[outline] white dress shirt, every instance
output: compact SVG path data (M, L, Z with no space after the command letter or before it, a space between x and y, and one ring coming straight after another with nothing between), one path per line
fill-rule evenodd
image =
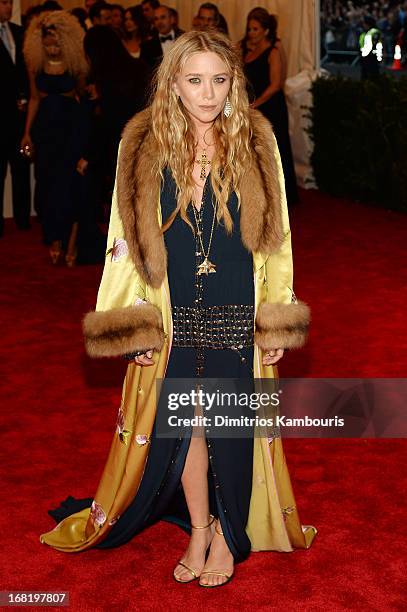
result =
M4 30L6 38L7 36L8 48L6 47L7 50L10 54L13 62L15 65L16 59L16 51L14 38L12 34L11 30L7 21L0 23L0 27L4 25Z
M161 35L159 35L161 46L163 53L163 55L165 55L173 45L175 40L175 33L173 29L166 35L163 35L164 37L171 36L171 40L167 40L163 42L161 39Z

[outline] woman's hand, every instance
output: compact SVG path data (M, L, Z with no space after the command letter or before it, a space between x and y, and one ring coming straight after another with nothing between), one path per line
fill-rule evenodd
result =
M91 100L96 100L99 98L97 90L95 84L89 84L88 86L87 84L86 90L88 95L88 99Z
M276 363L280 360L284 353L284 349L280 348L276 348L278 349L271 349L263 354L262 364L268 366L272 365Z
M33 144L31 138L29 134L24 134L20 144L20 152L28 157L30 157L32 154L34 150Z
M134 360L137 365L145 366L149 366L154 364L154 362L152 358L153 354L153 350L151 349L150 349L143 354L136 357L135 358Z
M88 165L88 161L86 159L82 158L77 162L76 171L83 176L84 176L87 170Z

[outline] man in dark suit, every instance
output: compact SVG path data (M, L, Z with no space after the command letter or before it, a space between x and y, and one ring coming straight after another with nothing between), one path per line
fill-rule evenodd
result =
M20 143L24 130L29 86L22 53L23 33L22 27L9 21L12 13L12 0L0 0L0 71L2 87L0 98L1 131L0 150L0 235L2 235L4 227L3 212L4 186L8 162L10 165L12 180L13 210L14 219L18 228L23 230L30 228L30 209L31 205L30 182L30 168L29 161L20 152Z
M146 41L141 44L141 53L140 57L154 69L160 64L164 54L168 52L176 38L185 33L175 25L175 18L169 7L162 5L154 10L154 26L157 32L152 39Z

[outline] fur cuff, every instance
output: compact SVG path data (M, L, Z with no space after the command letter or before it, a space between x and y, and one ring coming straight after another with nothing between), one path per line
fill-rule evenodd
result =
M294 303L287 304L279 303L270 303L262 302L259 306L256 318L255 342L264 352L273 348L293 349L302 347L305 343L307 339L310 319L310 310L307 304L301 301Z
M161 311L154 305L146 303L140 305L114 309L106 311L94 311L87 313L83 320L83 329L86 351L90 357L107 357L122 356L127 353L152 349L161 351L164 341L164 335Z

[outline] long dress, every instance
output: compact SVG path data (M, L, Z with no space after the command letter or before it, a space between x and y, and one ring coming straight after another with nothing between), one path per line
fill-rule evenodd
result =
M204 260L197 234L178 215L164 235L168 256L168 275L174 319L183 307L199 308L244 306L249 319L254 303L253 266L252 256L242 244L239 227L239 213L236 194L232 192L228 204L233 222L233 232L228 236L222 224L215 225L209 259L216 265L216 274L196 275L197 267ZM191 428L184 434L167 438L157 437L158 415L167 408L159 400L148 458L140 486L132 502L114 525L107 536L96 548L107 548L122 545L147 526L161 519L176 523L187 532L191 532L191 524L181 481L181 477L190 441ZM227 544L237 563L243 560L250 554L251 544L245 529L248 518L252 484L253 456L253 437L210 437L206 432L209 459L208 482L210 512L220 519ZM166 378L246 378L252 382L253 345L250 330L238 349L225 348L221 349L205 348L201 350L191 346L178 346L175 337L167 368ZM208 244L214 215L213 196L209 175L205 184L202 211L202 241L206 251ZM161 194L162 215L164 222L176 206L176 186L170 170L165 170ZM71 496L57 509L48 512L57 522L91 504L93 499L77 500ZM194 226L193 211L190 206L187 213Z
M298 194L294 164L289 133L289 119L287 106L283 90L279 89L271 98L257 108L271 122L276 138L281 157L285 181L287 201L289 205L298 202ZM248 84L248 92L252 102L261 95L270 84L269 56L274 47L267 47L255 60L244 63L244 69Z
M75 78L67 71L57 75L41 72L36 75L37 89L47 95L40 100L39 107L31 129L31 134L35 150L36 182L37 196L40 208L44 242L48 244L61 239L63 248L66 248L72 226L77 217L80 195L80 176L76 170L76 165L81 156L83 141L85 118L82 105L73 97L62 94L72 91L76 84Z

